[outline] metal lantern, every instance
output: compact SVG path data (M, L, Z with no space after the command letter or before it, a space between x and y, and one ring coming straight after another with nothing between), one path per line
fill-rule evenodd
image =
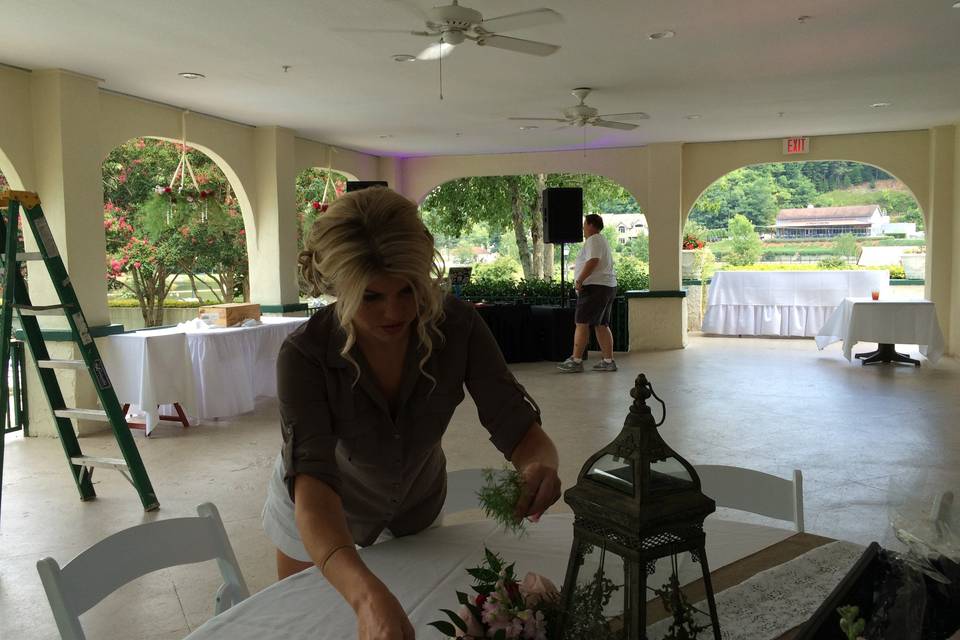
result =
M565 492L564 498L574 512L574 536L563 589L563 612L573 611L578 575L586 554L593 546L622 557L624 575L623 620L625 640L642 640L646 638L646 600L648 576L654 573L658 559L671 557L673 572L670 582L674 602L682 602L676 577L676 555L689 551L693 562L700 562L714 639L721 637L705 548L704 519L715 510L715 502L701 492L700 480L692 466L664 442L657 429L666 417L666 408L643 374L639 374L630 393L634 399L622 430L613 442L587 460L580 473L576 485ZM657 423L645 401L652 396L663 406L663 415ZM570 616L564 615L561 620L559 637L564 639Z

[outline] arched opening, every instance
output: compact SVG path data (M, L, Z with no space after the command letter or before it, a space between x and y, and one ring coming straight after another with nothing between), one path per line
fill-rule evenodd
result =
M889 272L889 286L884 285L885 297L922 298L926 244L923 213L916 198L903 182L879 167L863 163L840 160L757 164L741 167L722 176L704 190L689 211L683 234L683 277L690 284L709 281L715 270L784 272L799 271L856 271L873 270ZM692 309L690 328L697 329L698 314ZM706 311L706 293L703 289L703 299L691 296Z
M329 205L345 192L348 176L341 172L326 168L311 167L302 171L297 175L295 183L295 191L297 218L297 247L300 252L304 247L304 243L314 223L326 210ZM301 300L308 296L309 292L305 282L298 275L299 291Z
M210 156L188 145L185 151L190 167L181 164L182 145L155 138L136 138L119 145L110 152L102 164L104 199L104 225L107 249L107 274L111 307L137 306L145 326L164 325L164 311L170 307L227 302L249 299L249 282L246 231L238 197L225 173ZM125 324L130 324L132 318L124 316Z
M448 181L430 190L421 204L424 220L435 237L437 246L447 266L469 266L473 268L473 277L480 281L508 283L553 283L555 287L560 278L560 247L545 243L542 214L542 191L548 187L582 187L584 195L584 213L599 213L605 221L604 234L613 251L619 279L624 279L624 288L646 288L648 280L649 247L646 220L633 196L622 186L603 176L591 174L556 173L466 177ZM580 250L580 243L564 245L567 268L572 267ZM572 282L573 276L568 272L566 282Z

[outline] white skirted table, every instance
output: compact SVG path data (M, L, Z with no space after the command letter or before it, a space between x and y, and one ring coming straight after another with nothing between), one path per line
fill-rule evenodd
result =
M522 538L504 533L490 521L434 528L409 537L390 540L359 551L364 561L395 594L412 622L418 638L441 638L440 634L426 623L443 618L440 608L459 610L455 590L469 592L472 581L464 569L480 564L485 546L515 564L519 578L529 571L541 574L561 585L572 540L572 515L547 515ZM354 612L314 567L274 584L205 623L190 635L187 640L344 640L357 637ZM714 572L774 545L786 544L797 537L818 538L788 530L722 520L713 516L705 522L708 561ZM814 604L786 616L776 611L772 624L787 630L805 620L840 579L832 574L811 597ZM700 575L700 568L685 554L678 556L680 584L687 584ZM660 586L667 579L670 561L662 558L648 584ZM608 553L605 570L618 571L614 556ZM598 560L599 552L587 556L589 562ZM821 537L811 547L829 542ZM834 570L841 575L846 570L842 565ZM622 583L622 564L619 569Z
M146 415L146 431L148 436L159 420L158 404L179 403L192 418L203 420L227 417L253 411L257 396L276 396L276 359L281 345L288 335L305 322L308 318L265 317L259 326L198 330L181 327L141 331L109 336L99 342L100 351L121 403L137 405Z
M764 272L742 271L719 271L713 277L709 288L708 303L702 326L703 333L726 335L751 335L809 337L815 336L837 306L847 297L869 297L874 289L884 294L889 284L889 272L882 270L865 270L861 271L780 271Z
M935 305L929 301L896 301L846 298L822 327L815 340L820 351L833 342L843 341L843 355L851 361L853 346L859 341L879 343L876 351L856 355L864 365L885 362L902 362L920 366L920 362L895 351L896 344L919 344L920 352L934 365L944 353L944 339L937 319Z

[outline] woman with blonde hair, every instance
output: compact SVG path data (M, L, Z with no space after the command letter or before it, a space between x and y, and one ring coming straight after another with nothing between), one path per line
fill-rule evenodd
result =
M338 301L322 309L286 340L279 354L277 368L283 448L274 470L263 515L264 529L276 546L279 579L315 565L355 610L359 640L414 639L414 631L399 601L364 564L354 545L372 545L385 530L395 536L413 535L436 521L445 499L446 471L441 439L466 385L478 408L479 418L493 443L522 474L524 489L515 514L519 518L539 515L560 497L557 450L541 427L539 410L509 370L489 330L471 305L444 294L433 238L419 217L416 204L387 188L370 188L342 196L314 223L299 259L301 273L314 295L333 294Z

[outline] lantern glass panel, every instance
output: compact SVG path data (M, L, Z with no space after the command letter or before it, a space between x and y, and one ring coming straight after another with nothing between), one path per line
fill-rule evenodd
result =
M687 469L675 458L672 457L650 463L650 491L671 490L680 490L687 489L693 486L693 481Z
M610 454L605 454L596 461L587 475L591 479L611 488L629 495L634 495L633 469L629 461Z

